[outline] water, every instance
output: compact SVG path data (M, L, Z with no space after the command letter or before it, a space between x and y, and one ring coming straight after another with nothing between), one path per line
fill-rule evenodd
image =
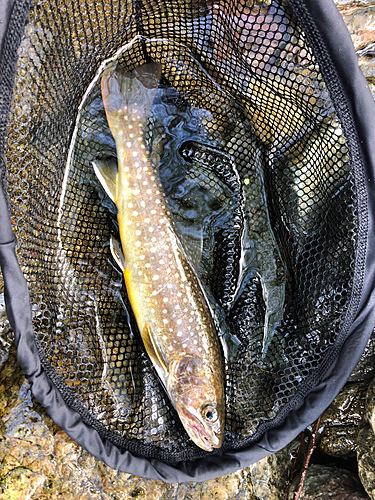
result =
M205 71L195 62L191 65L181 64L182 75L172 81L162 78L148 121L145 143L167 199L176 232L200 281L213 315L228 366L235 361L237 354L246 351L253 363L273 368L275 364L275 347L268 361L267 354L284 314L286 272L269 221L263 177L265 157L257 139L249 133L250 128L238 107L224 92L207 78L194 93L184 91L183 79L196 78ZM72 142L60 207L60 249L58 261L66 296L73 295L77 300L60 303L58 317L67 319L65 327L70 333L59 332L60 336L68 335L71 360L91 361L91 388L84 374L75 390L92 393L95 383L103 397L91 395L87 404L100 420L109 425L111 419L122 422L129 433L134 426L128 422L137 407L142 407L143 388L147 387L153 399L161 397L156 388L150 385L150 367L141 342L127 296L122 274L109 251L109 241L112 235L118 240L117 208L107 195L94 174L91 163L94 159L117 158L116 147L107 122L100 87L100 76L90 86L81 106ZM84 251L80 257L72 258L74 235ZM73 369L71 363L58 372L64 378ZM83 296L87 297L85 309L80 306ZM122 348L121 363L117 361Z

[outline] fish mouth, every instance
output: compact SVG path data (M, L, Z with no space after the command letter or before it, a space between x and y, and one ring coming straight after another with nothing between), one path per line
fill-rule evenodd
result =
M202 433L202 429L197 429L194 425L193 428L195 432L195 438L194 440L196 444L206 451L212 452L213 450L221 447L221 441L214 432L212 435L211 435L207 433Z
M200 425L199 426L191 422L191 420L187 421L186 419L180 418L183 422L185 428L189 435L196 445L208 452L212 452L216 448L220 448L222 443L222 439L213 431L210 433Z

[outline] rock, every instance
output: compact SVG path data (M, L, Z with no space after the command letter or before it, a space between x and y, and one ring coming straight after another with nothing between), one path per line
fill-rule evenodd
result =
M299 440L296 439L286 447L275 454L267 457L250 466L249 469L253 491L256 496L257 500L275 500L284 499L286 494L287 482L291 460L291 455L298 447Z
M308 470L304 487L299 500L364 500L369 499L358 478L354 473L346 470L317 464L318 465L311 465ZM299 477L293 481L292 488L292 492L297 488ZM288 498L293 498L291 493Z
M341 0L336 0L336 4L340 7L340 11L349 30L356 50L360 50L367 46L375 41L374 20L375 22L375 4L373 1L361 2L362 5L355 5L356 2L345 2L346 6Z
M366 401L366 406L365 417L360 426L358 437L358 450L357 455L359 476L364 487L372 500L375 500L375 418L375 378L371 383L368 389Z
M359 476L366 491L372 500L375 500L375 458L374 460L375 452L375 435L370 425L365 422L360 428L358 436L358 450L357 455Z
M359 423L364 415L366 394L369 382L364 380L363 382L349 383L343 389L324 413L321 423L323 427L319 448L324 453L331 456L344 458L355 457L356 453L356 445Z
M373 332L365 349L356 367L349 378L349 382L353 381L357 381L367 379L372 380L375 376L375 332ZM375 96L375 84L371 88Z

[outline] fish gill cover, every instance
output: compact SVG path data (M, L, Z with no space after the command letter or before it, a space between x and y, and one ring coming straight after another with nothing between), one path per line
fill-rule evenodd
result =
M346 140L319 66L288 0L185 1L35 1L31 8L18 54L7 147L9 197L19 246L18 257L30 289L35 337L43 368L68 404L115 446L172 464L208 455L189 439L144 349L120 270L110 252L110 236L118 236L117 209L95 176L92 161L117 158L116 146L107 122L100 89L100 78L105 67L114 62L129 71L149 62L160 63L162 76L147 122L145 142L159 176L175 227L209 301L225 355L225 432L221 452L245 449L284 415L318 377L339 336L351 296L357 232L356 193Z

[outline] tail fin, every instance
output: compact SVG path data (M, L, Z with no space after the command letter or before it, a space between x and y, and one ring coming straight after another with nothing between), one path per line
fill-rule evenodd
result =
M137 67L133 72L129 72L119 66L111 66L104 71L101 82L102 94L108 122L115 139L120 130L128 123L131 114L139 121L144 122L147 118L150 112L151 106L156 93L161 76L161 64L157 63L151 63Z

